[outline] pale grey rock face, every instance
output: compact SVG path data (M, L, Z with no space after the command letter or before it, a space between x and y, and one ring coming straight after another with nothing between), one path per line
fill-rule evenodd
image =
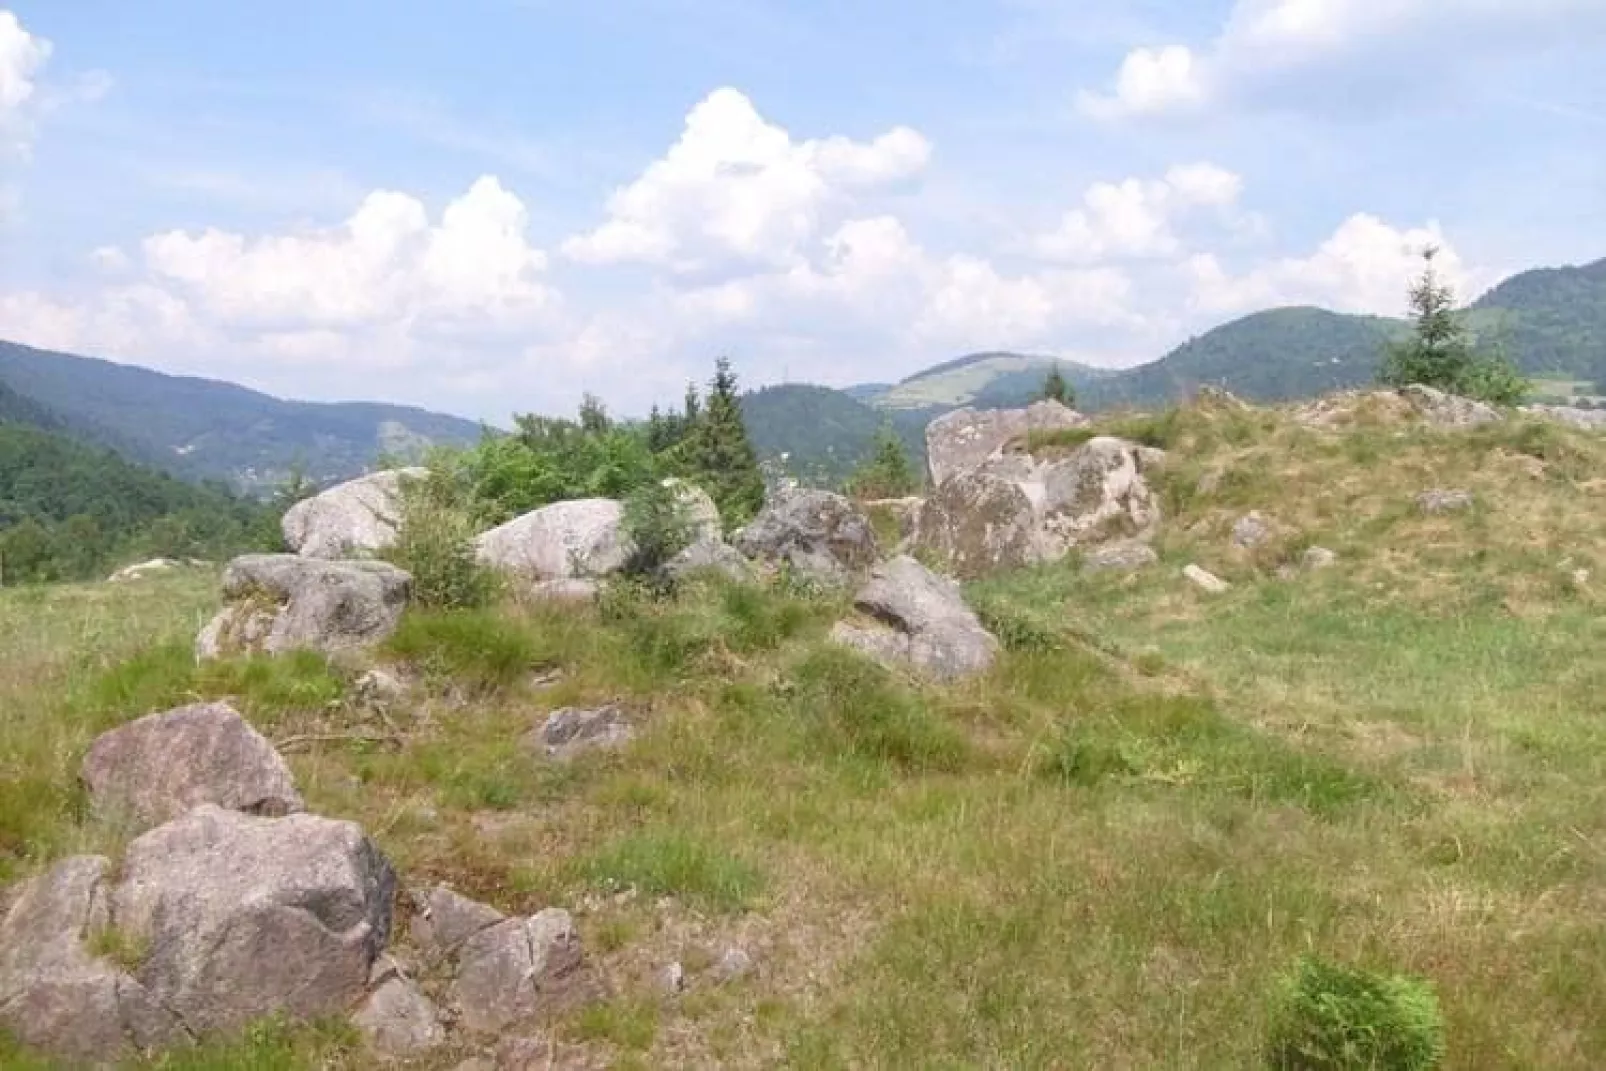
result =
M458 972L451 993L461 1026L472 1034L495 1035L562 1002L578 983L583 960L580 937L569 914L561 909L548 909L530 917L510 919L476 933L464 943L458 957Z
M1085 416L1054 401L1040 401L1026 408L986 410L960 409L937 418L928 425L926 435L929 474L932 488L940 488L946 480L957 474L973 470L1002 453L1010 444L1023 440L1032 433L1077 428L1089 423Z
M438 1010L411 980L394 975L380 982L351 1019L371 1048L378 1055L397 1059L417 1056L446 1043L447 1035Z
M755 579L755 568L740 552L722 541L701 540L693 543L680 552L664 566L664 574L673 580L684 580L703 574L716 574L737 583L745 583Z
M249 816L207 805L142 835L127 848L120 881L111 895L112 919L120 932L151 950L134 977L194 1033L231 1031L272 1013L307 1019L346 1011L365 992L372 964L388 940L396 878L390 864L357 825L304 814L275 818Z
M1318 546L1312 546L1305 551L1301 559L1301 566L1308 571L1317 571L1328 568L1336 564L1337 560L1337 554L1329 549Z
M1226 592L1231 588L1228 583L1196 564L1190 564L1184 570L1184 576L1197 587L1209 594L1221 594Z
M1272 524L1257 511L1252 511L1236 521L1232 530L1232 543L1240 549L1251 550L1263 545L1273 534Z
M1469 428L1502 421L1504 417L1500 411L1487 404L1447 393L1422 385L1411 385L1399 389L1398 393L1416 412L1425 421L1436 426L1450 428Z
M798 490L770 500L753 522L736 535L736 548L749 559L776 566L787 566L809 581L828 586L838 586L852 582L876 561L880 550L869 519L857 505L842 496L821 490Z
M999 645L964 601L957 585L931 572L912 557L902 556L874 568L868 583L855 596L855 608L865 615L865 623L840 622L832 632L833 639L889 665L909 669L938 681L951 681L987 671L998 655Z
M109 961L91 955L87 938L109 926L107 893L112 864L102 857L72 857L61 861L17 890L0 925L0 1025L25 1044L80 1066L109 1064L139 1051L166 1047L189 1038L182 1024L140 982Z
M414 944L427 956L436 959L453 955L470 937L505 920L507 916L496 908L471 900L445 885L439 885L417 897L417 909L412 921L410 933Z
M197 656L204 659L251 653L275 654L297 649L312 649L329 653L376 644L388 637L398 625L412 589L409 574L386 563L374 561L325 561L290 555L249 555L234 559L225 570L222 584L225 607L197 637Z
M328 559L370 556L394 544L402 513L403 486L407 480L424 480L429 474L427 469L415 467L373 473L335 486L293 505L282 518L281 527L286 546L293 552L306 557Z
M973 579L992 572L1032 564L1037 556L1038 515L1034 503L1018 482L983 471L961 473L948 479L927 500L918 525L917 546L962 579Z
M632 550L623 529L623 505L617 500L597 498L554 503L518 517L477 537L477 555L482 564L529 583L566 579L604 577L620 571L628 561Z
M254 814L283 815L304 809L290 769L272 745L225 703L206 703L150 715L103 734L92 744L80 771L95 811L102 816L131 820L142 829L180 816L203 803Z

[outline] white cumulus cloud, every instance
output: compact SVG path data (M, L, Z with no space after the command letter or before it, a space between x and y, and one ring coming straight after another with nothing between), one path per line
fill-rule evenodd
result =
M1090 264L1107 259L1172 257L1182 246L1172 227L1175 219L1196 209L1231 209L1240 197L1243 185L1240 176L1209 162L1174 166L1161 179L1149 180L1130 178L1118 183L1098 182L1085 191L1081 206L1066 213L1054 230L1036 239L1036 253L1051 260Z
M50 42L30 33L12 11L0 8L0 151L26 151L31 133L29 110L36 98L37 77L51 55Z
M931 152L927 139L908 127L895 127L869 142L858 142L842 137L795 141L785 129L767 122L743 93L729 88L716 90L690 112L679 140L634 181L610 196L604 223L563 243L563 252L574 260L595 264L641 262L698 272L730 263L779 267L796 262L801 245L817 235L828 210L851 195L909 178L924 169Z

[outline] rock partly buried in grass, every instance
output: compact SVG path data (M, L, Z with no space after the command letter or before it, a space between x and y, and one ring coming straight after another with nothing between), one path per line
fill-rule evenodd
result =
M1252 511L1238 519L1233 526L1231 538L1234 546L1246 550L1252 550L1266 543L1273 536L1273 525L1259 511Z
M100 816L133 820L141 829L176 818L205 803L253 814L280 816L304 809L288 765L271 744L225 703L207 703L188 706L145 717L101 735L90 748L80 771L94 810Z
M1190 564L1184 570L1184 576L1197 587L1210 594L1221 594L1227 592L1230 588L1230 584L1206 570L1196 564Z
M414 945L427 957L438 960L452 956L470 938L480 932L506 920L507 916L496 908L467 898L445 885L437 885L426 893L415 895L416 911L411 923L410 934Z
M832 639L895 668L910 668L935 680L949 681L981 673L989 669L999 653L999 643L981 624L973 611L965 604L957 584L935 574L911 557L901 556L874 568L868 583L857 594L853 605L866 617L862 623L842 622L833 629Z
M164 574L183 567L183 563L173 559L157 558L151 560L127 566L115 572L107 578L109 583L120 583L138 581L151 576Z
M1084 572L1135 572L1158 563L1158 555L1150 545L1137 541L1120 541L1090 550L1083 558L1082 563Z
M623 530L623 504L613 499L595 498L554 503L521 516L479 536L475 543L479 562L529 584L574 578L604 577L622 570L631 555L630 541Z
M880 553L873 527L863 510L844 496L821 490L804 489L773 495L753 522L735 536L735 546L744 556L759 562L790 569L807 581L826 586L842 586L852 582L875 563Z
M721 540L701 539L689 545L663 566L663 574L672 580L681 581L700 575L718 575L737 583L752 581L755 575L753 565L738 551Z
M494 1035L556 1007L562 1007L581 992L583 959L581 939L569 913L560 909L547 909L531 917L509 919L476 933L465 942L459 954L457 976L451 987L451 998L462 1026L473 1034Z
M565 708L552 712L539 729L531 733L528 739L531 748L548 757L563 761L592 750L621 748L634 738L635 729L624 710L616 704L608 704L594 709Z
M752 956L744 949L738 946L729 946L723 950L711 969L710 974L717 983L729 983L750 975L755 967Z
M94 936L108 932L106 889L111 870L110 860L99 857L69 857L18 888L0 926L0 1025L22 1043L80 1066L108 1063L141 1051L160 1049L189 1039L182 1025L141 982L117 965L92 953Z
M375 668L366 671L353 683L352 691L357 701L370 706L384 707L405 698L409 690L407 682L387 670Z
M932 487L941 487L951 476L974 470L989 460L1002 455L1006 448L1025 439L1033 432L1048 432L1081 428L1089 423L1085 416L1055 401L1042 401L1021 409L997 409L991 410L959 409L931 421L926 430L928 466Z
M324 559L369 556L394 545L401 518L403 487L408 480L424 480L429 474L426 468L416 467L373 473L335 486L293 505L282 517L281 528L287 547L301 556Z
M1450 428L1468 428L1501 421L1504 417L1499 410L1485 403L1445 392L1423 385L1411 385L1399 389L1398 393L1423 420L1436 426Z
M1460 489L1430 489L1419 494L1416 499L1416 505L1423 514L1438 515L1469 510L1474 503L1474 497L1471 492Z
M352 1016L352 1021L375 1054L392 1059L413 1057L437 1048L448 1039L438 1010L413 981L394 971L386 976L375 980L375 986L361 1006Z
M1021 454L1002 456L984 463L980 468L949 477L928 499L918 524L917 545L963 579L975 578L995 571L1060 560L1073 548L1095 546L1112 541L1151 539L1160 522L1159 501L1146 482L1143 472L1163 462L1165 455L1121 439L1101 436L1090 439L1065 458L1043 462Z
M275 654L297 649L310 649L329 653L376 644L389 636L396 628L411 592L411 575L387 563L372 561L331 562L286 555L249 555L234 559L225 570L222 587L226 606L197 636L196 656L205 659L247 654Z
M1307 571L1319 571L1335 565L1337 561L1337 554L1331 550L1320 546L1310 546L1303 554L1301 558L1301 567Z
M357 825L305 814L265 819L205 805L136 839L126 851L119 882L110 897L113 925L128 940L151 951L134 977L192 1033L230 1032L269 1015L310 1019L344 1012L364 994L374 962L388 940L396 879L390 864Z
M1606 409L1584 409L1576 407L1535 404L1523 407L1522 412L1544 419L1588 431L1595 431L1606 429Z

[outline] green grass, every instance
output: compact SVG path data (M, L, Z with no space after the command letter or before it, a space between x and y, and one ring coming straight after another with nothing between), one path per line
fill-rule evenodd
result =
M966 593L1006 648L990 674L943 689L918 684L828 644L843 598L698 582L667 598L621 589L596 608L497 607L473 614L415 614L379 657L407 662L427 683L394 712L395 744L332 743L289 756L312 810L363 822L410 883L446 882L509 913L573 907L609 998L558 1013L552 1031L604 1066L1229 1068L1266 1066L1292 964L1307 956L1431 984L1443 1020L1446 1068L1597 1068L1606 1054L1606 667L1606 544L1596 484L1606 453L1598 439L1527 423L1450 435L1369 412L1347 431L1320 434L1268 413L1206 403L1136 427L1127 416L1094 425L1168 443L1160 564L1134 575L1083 574L1074 560L971 584ZM227 693L277 734L348 727L343 683L357 667L286 658L196 669L183 654L215 596L178 578L129 594L95 586L0 594L0 630L23 641L0 650L0 869L20 877L60 854L111 843L85 819L73 775L93 732L176 700ZM555 765L522 741L554 707L621 702L640 730L628 749ZM288 1027L233 1052L272 1054L282 1067L365 1066L338 1036ZM1232 549L1231 523L1251 508L1276 519L1288 541L1266 556ZM1468 487L1484 503L1475 515L1426 519L1410 503L1428 486ZM715 986L707 974L720 947L751 948L761 968L737 986ZM1338 552L1332 569L1280 580L1276 566L1312 543ZM1207 598L1179 578L1191 560L1234 582L1229 594ZM671 960L687 965L688 991L666 998L656 978ZM28 1066L2 1047L0 1065Z

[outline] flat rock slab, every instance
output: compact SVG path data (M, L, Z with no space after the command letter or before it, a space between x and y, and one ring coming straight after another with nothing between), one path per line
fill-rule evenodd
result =
M104 817L129 818L144 828L181 816L199 805L210 803L227 809L276 817L302 810L304 805L288 766L272 745L227 704L207 702L144 717L100 736L91 747L80 770L95 812Z
M562 1003L577 988L583 961L581 939L569 913L560 909L548 909L530 917L510 919L475 934L466 941L458 955L458 974L450 992L462 1026L473 1034L498 1034Z

